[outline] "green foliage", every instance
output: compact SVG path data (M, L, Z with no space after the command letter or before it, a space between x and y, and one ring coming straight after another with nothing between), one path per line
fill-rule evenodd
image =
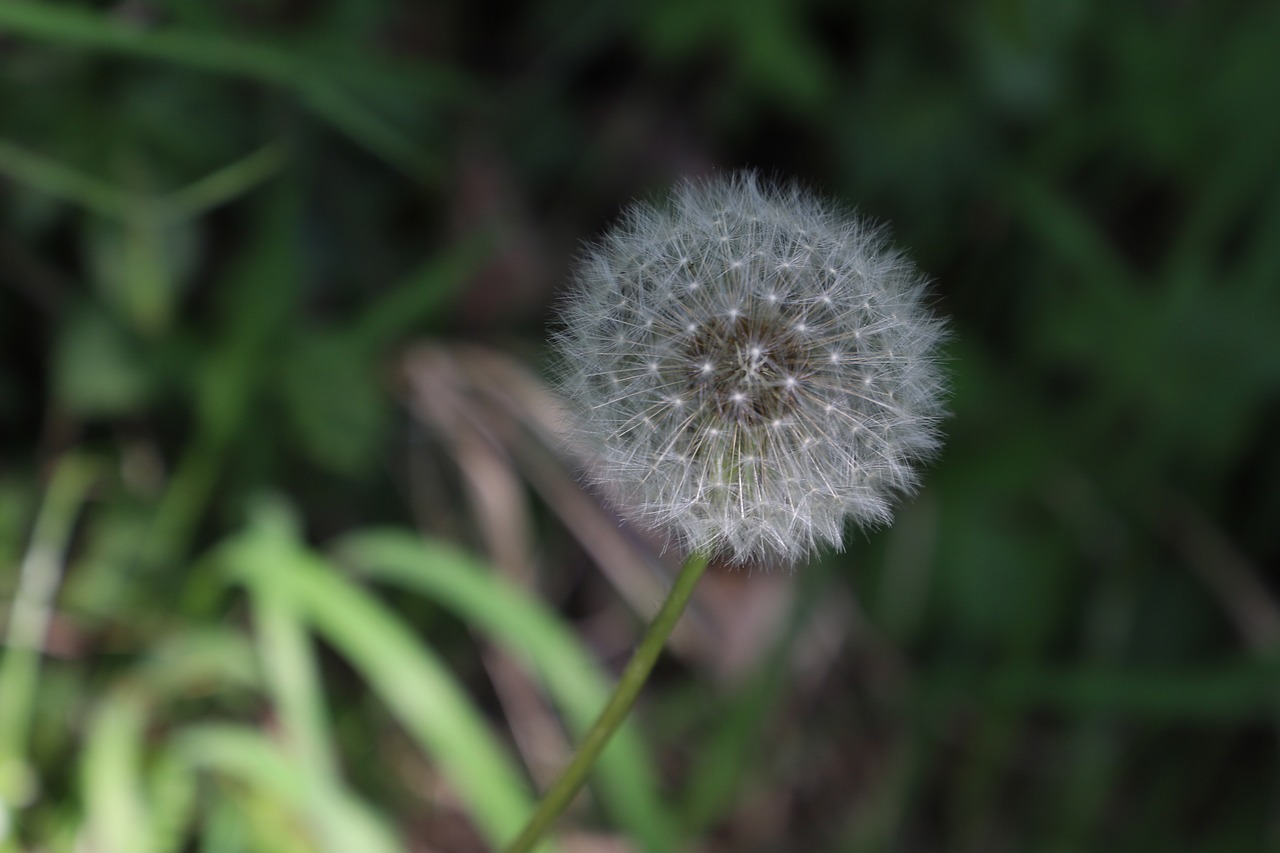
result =
M587 799L562 823L627 837L641 850L1259 850L1280 848L1276 817L1280 414L1280 8L1273 3L899 2L422 3L352 0L245 3L4 0L0 23L0 851L484 850L512 838L531 809L540 773L509 714L535 706L570 743L590 724L636 621L595 569L581 572L577 537L608 562L549 469L531 390L515 391L465 345L484 340L529 363L545 357L544 321L573 254L627 201L707 167L776 170L881 220L937 284L939 310L954 317L947 450L892 526L796 572L774 623L715 587L687 617L714 638L662 661L636 715L600 761ZM473 386L428 375L406 392L402 347L429 338ZM511 662L535 699L511 703L494 657Z

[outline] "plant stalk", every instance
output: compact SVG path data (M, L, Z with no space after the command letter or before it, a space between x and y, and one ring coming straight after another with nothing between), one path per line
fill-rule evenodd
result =
M708 556L695 552L686 559L661 608L653 620L622 674L608 702L584 737L573 759L543 797L523 831L507 849L507 853L528 853L569 804L585 782L590 771L615 732L627 717L708 564Z

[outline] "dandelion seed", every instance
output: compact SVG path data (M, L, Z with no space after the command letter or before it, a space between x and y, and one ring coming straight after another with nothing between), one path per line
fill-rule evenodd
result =
M562 315L563 328L556 337L564 396L577 407L577 432L599 455L593 475L626 515L671 534L688 548L743 562L798 561L822 545L840 547L846 518L867 526L889 521L895 500L917 487L916 465L938 449L944 380L936 355L945 325L925 307L925 281L908 261L889 247L881 231L795 187L766 187L750 172L731 177L681 185L666 205L636 205L602 241L586 250ZM682 273L692 254L698 256L699 280ZM663 288L659 283L683 281L686 287Z

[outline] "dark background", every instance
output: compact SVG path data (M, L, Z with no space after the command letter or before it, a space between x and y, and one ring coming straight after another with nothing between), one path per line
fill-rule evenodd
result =
M700 850L1130 851L1279 849L1280 444L1280 6L1267 2L663 0L654 3L136 0L121 3L7 2L0 7L0 612L6 626L51 477L71 458L93 460L88 502L50 511L71 526L50 540L67 552L42 669L23 706L37 709L30 733L0 747L30 772L6 778L19 845L61 845L101 829L91 720L162 646L215 629L251 638L255 622L242 591L202 592L201 555L245 530L264 496L286 507L317 554L335 536L374 525L415 526L482 556L549 607L605 667L619 667L654 596L627 587L626 572L664 570L642 535L602 525L637 558L603 574L561 486L573 477L511 400L540 394L548 323L576 251L635 197L651 197L681 178L747 166L812 188L890 226L895 240L935 282L937 310L951 317L953 394L946 449L890 529L850 532L850 547L790 574L716 571L701 591L701 629L662 662L638 711L638 728L675 836ZM412 850L481 850L483 831L362 684L364 671L318 634L331 735L354 790ZM165 835L170 850L325 849L313 818L214 773ZM501 741L521 742L521 718L549 717L536 690L507 690L478 627L413 596L382 591L380 600L444 659ZM157 761L183 723L216 718L275 736L273 701L215 678L151 709L136 739L140 814L161 814ZM588 800L565 821L581 850L606 850L628 832ZM217 835L228 813L250 829Z

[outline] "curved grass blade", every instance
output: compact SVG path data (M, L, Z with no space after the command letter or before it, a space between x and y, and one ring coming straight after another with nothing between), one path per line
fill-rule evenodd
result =
M152 656L106 694L93 715L79 770L87 815L84 831L88 847L108 853L166 853L180 847L193 807L193 793L185 769L175 765L163 754L155 763L147 760L146 732L160 702L222 687L235 692L253 688L258 684L250 646L237 634L219 629L186 633L160 643Z
M323 701L319 674L310 640L295 603L275 582L275 567L297 552L291 542L280 537L257 536L245 541L242 556L250 573L249 589L252 595L259 650L267 683L293 755L314 779L336 784L339 777L337 760L327 734L331 727Z
M251 585L255 574L270 572L272 584L296 606L310 624L353 665L428 756L432 758L455 787L481 833L497 847L516 835L534 806L525 784L497 743L484 720L442 662L394 614L340 574L334 565L300 548L276 550L272 565L263 566L250 547L254 534L237 540L224 555L239 581ZM264 530L256 536L279 535Z
M551 613L507 584L474 559L457 549L403 532L389 531L356 534L339 541L334 552L375 578L412 589L448 607L536 671L577 736L587 730L609 697L609 680L582 647L573 633ZM672 819L657 798L656 775L646 756L641 739L633 727L625 724L602 756L595 772L597 791L608 810L629 833L651 850L674 850L676 831Z
M362 804L333 785L317 784L305 763L292 759L281 747L255 730L235 725L206 724L189 727L173 737L173 750L194 768L224 775L247 785L256 792L272 799L289 811L306 815L316 831L317 847L336 853L359 851L370 853L395 853L404 850L380 820Z

